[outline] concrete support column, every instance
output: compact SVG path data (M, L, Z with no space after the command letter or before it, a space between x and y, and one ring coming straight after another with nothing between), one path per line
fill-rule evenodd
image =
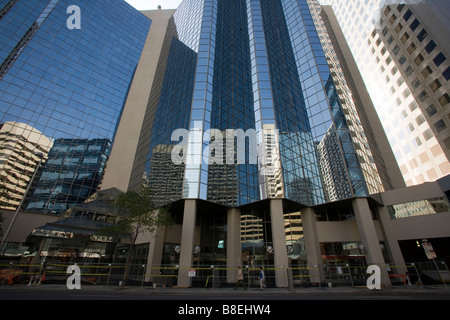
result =
M375 228L369 206L366 198L355 198L352 203L360 236L363 245L366 250L366 258L368 265L378 265L381 269L381 286L390 286L390 281L385 266L385 262L381 250L378 237Z
M275 272L276 282L276 287L288 287L288 278L287 274L288 262L284 224L283 210L283 206L282 199L271 199L270 202L271 224L272 226L272 234L274 253Z
M240 209L234 208L229 208L227 212L227 230L226 237L227 251L227 264L228 268L233 268L241 265L241 214ZM236 283L236 278L237 270L231 269L227 269L227 283Z
M197 205L196 200L191 200L189 199L185 201L183 223L182 227L181 244L180 260L179 265L178 277L178 281L177 285L180 287L191 287L191 279L189 276L189 269L192 265L193 259L193 252L194 240L196 221L196 217Z
M387 208L383 206L377 208L378 214L382 227L384 235L385 244L392 260L397 274L406 274L407 270L403 256L397 239L395 233L394 229L392 228L390 216Z
M152 234L147 262L147 267L145 280L146 282L151 281L155 281L152 276L155 275L159 275L160 271L160 267L162 259L163 249L164 245L165 227L161 227L156 229Z
M301 210L301 214L303 230L305 242L305 247L308 260L308 266L314 269L310 269L311 283L319 283L323 281L324 274L319 270L321 270L322 260L319 240L314 210L311 208L306 208Z

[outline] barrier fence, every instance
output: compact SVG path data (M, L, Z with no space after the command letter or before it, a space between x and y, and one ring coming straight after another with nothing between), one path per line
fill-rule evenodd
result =
M76 263L81 271L81 279L83 284L101 285L130 285L172 287L177 285L179 273L187 272L194 287L214 288L235 286L238 267L218 265L199 265L188 267L173 265L160 265L132 264L128 266L122 264L100 263L96 264ZM285 267L281 266L265 265L263 269L265 274L265 286L270 287L276 287L278 278L285 278L289 287L316 286L366 286L366 281L371 274L367 273L367 266L355 266L339 264L325 264L325 265ZM67 268L72 264L62 263L27 264L14 261L0 261L0 285L10 285L19 283L33 285L44 283L65 283L71 274L67 274ZM446 286L450 281L450 273L446 261L431 261L427 262L408 263L403 266L381 266L386 270L393 285L411 286L441 284ZM244 283L247 288L259 287L259 267L249 266L242 266L244 277ZM126 268L128 268L127 282L123 284ZM398 270L405 271L399 274Z

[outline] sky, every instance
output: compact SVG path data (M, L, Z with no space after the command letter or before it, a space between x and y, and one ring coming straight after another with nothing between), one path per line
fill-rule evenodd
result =
M126 1L138 10L156 10L158 6L158 5L162 5L162 9L175 9L178 7L182 0L126 0Z

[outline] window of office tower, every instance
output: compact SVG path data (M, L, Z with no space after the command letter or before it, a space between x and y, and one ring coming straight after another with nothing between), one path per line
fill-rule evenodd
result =
M322 186L319 176L311 126L306 107L292 43L281 0L274 1L261 1L261 10L263 19L264 33L266 38L267 50L275 114L277 127L280 132L280 150L286 196L289 199L302 203L311 205L322 201Z
M110 0L106 6L102 1L81 0L76 2L81 11L81 29L68 29L67 24L67 8L74 3L68 0L30 1L19 0L7 2L8 8L0 21L1 43L0 64L6 64L0 79L0 123L23 123L40 133L42 138L31 142L37 144L47 138L54 143L46 152L42 163L47 187L50 177L56 186L63 179L65 185L77 186L73 188L56 187L49 189L40 184L39 174L36 178L36 188L31 189L29 195L36 196L36 191L46 189L39 196L47 195L47 199L34 202L33 211L58 214L72 205L83 201L98 188L99 179L83 179L87 169L97 163L96 172L101 172L110 148L129 87L151 24L150 20L122 0ZM59 193L58 201L49 201L50 194ZM95 144L106 153L96 154ZM79 160L69 159L70 154L77 154ZM24 185L15 185L12 189L25 189ZM57 161L61 161L58 171L54 171ZM66 163L70 163L71 169L67 171ZM59 148L69 142L66 148ZM10 177L16 173L9 172ZM54 144L59 141L64 144Z
M218 10L216 40L216 49L214 65L213 97L212 104L211 127L224 131L228 129L241 129L245 131L255 128L255 115L254 117L251 68L247 10L246 0L218 0ZM256 164L251 164L247 161L243 164L213 164L209 166L208 185L208 199L215 202L230 205L241 205L259 200L258 179L258 169ZM249 145L246 141L246 150L241 150L248 153ZM234 149L234 154L242 151ZM223 156L227 155L224 149ZM226 141L222 146L226 147Z

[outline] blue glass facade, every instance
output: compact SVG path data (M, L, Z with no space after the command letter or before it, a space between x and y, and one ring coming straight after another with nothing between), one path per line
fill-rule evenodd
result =
M111 139L95 139L91 140L83 139L56 139L48 154L48 158L46 162L43 166L39 176L36 180L36 186L31 194L29 194L25 208L26 211L35 212L45 212L51 214L61 214L75 204L83 202L96 192L101 181L107 158L110 152L111 146Z
M371 155L370 150L354 106L344 109L341 103L342 93L340 97L334 82L341 83L330 71L329 60L335 57L330 54L334 49L328 48L325 52L325 44L321 41L317 28L322 23L314 10L315 1L301 0L295 1L281 0L282 5L286 16L286 20L300 78L303 85L303 90L317 154L324 194L327 202L357 196L366 196L370 193L367 184L380 179L376 168L363 173L362 164L373 165L373 159L362 154ZM373 192L383 191L381 184L374 183ZM353 123L353 128L349 127L349 118Z
M253 0L184 0L174 15L171 34L168 41L170 49L161 72L163 80L153 107L149 108L153 121L145 174L156 189L166 191L160 202L168 202L180 199L201 199L229 206L239 206L266 199L284 198L306 205L314 205L346 198L369 195L368 181L377 180L362 170L360 148L354 144L366 145L363 130L350 128L348 114L357 114L354 110L343 109L316 26L308 1L278 0L257 1ZM234 136L234 155L230 164L226 147L229 136L226 130L242 130L245 134L252 130L256 132L256 147L246 138L245 151ZM184 138L184 164L173 165L170 156L171 150ZM189 130L190 136L170 137L176 128ZM259 154L257 163L249 162L251 152ZM245 152L246 163L238 162L239 152ZM217 164L217 157L224 161Z
M249 39L247 31L247 9L245 0L235 0L231 1L218 1L218 13L215 62L214 67L213 94L211 118L211 127L224 132L228 129L241 129L245 131L255 128L255 120L253 104L250 51ZM233 206L242 205L260 200L258 184L258 171L257 164L245 163L237 165L237 159L233 158L233 164L226 164L226 152L223 152L223 164L214 163L209 166L208 187L207 199L215 202ZM246 140L246 151L249 147L249 142ZM233 149L237 154L237 149Z
M68 17L67 8L75 3L65 0L11 1L1 1L0 34L0 123L13 122L26 124L37 130L53 142L53 148L44 157L43 170L36 182L34 197L28 201L30 210L51 213L59 212L73 204L83 201L98 188L104 164L109 151L129 88L152 22L125 2L120 0L104 1L81 0L76 3L81 11L81 29L68 29L67 24ZM89 151L91 147L101 145L101 149L95 156ZM73 150L80 152L75 160ZM55 207L49 209L48 203L54 203Z
M155 195L160 202L174 201L180 199L182 193L184 166L172 163L170 155L172 151L171 140L171 133L179 128L188 129L194 79L197 53L174 37L171 41L167 62L161 88L159 100L153 101L149 104L152 108L155 104L156 116L154 122L150 124L152 133L150 143L150 148L147 156L146 175L149 179L149 186L153 189L159 192ZM137 182L138 184L142 181L138 178Z
M320 177L314 143L299 75L295 62L295 57L283 11L281 1L261 1L265 34L267 41L267 48L270 65L270 71L273 93L277 128L280 135L280 149L285 188L286 198L308 205L313 205L324 201L323 188Z

